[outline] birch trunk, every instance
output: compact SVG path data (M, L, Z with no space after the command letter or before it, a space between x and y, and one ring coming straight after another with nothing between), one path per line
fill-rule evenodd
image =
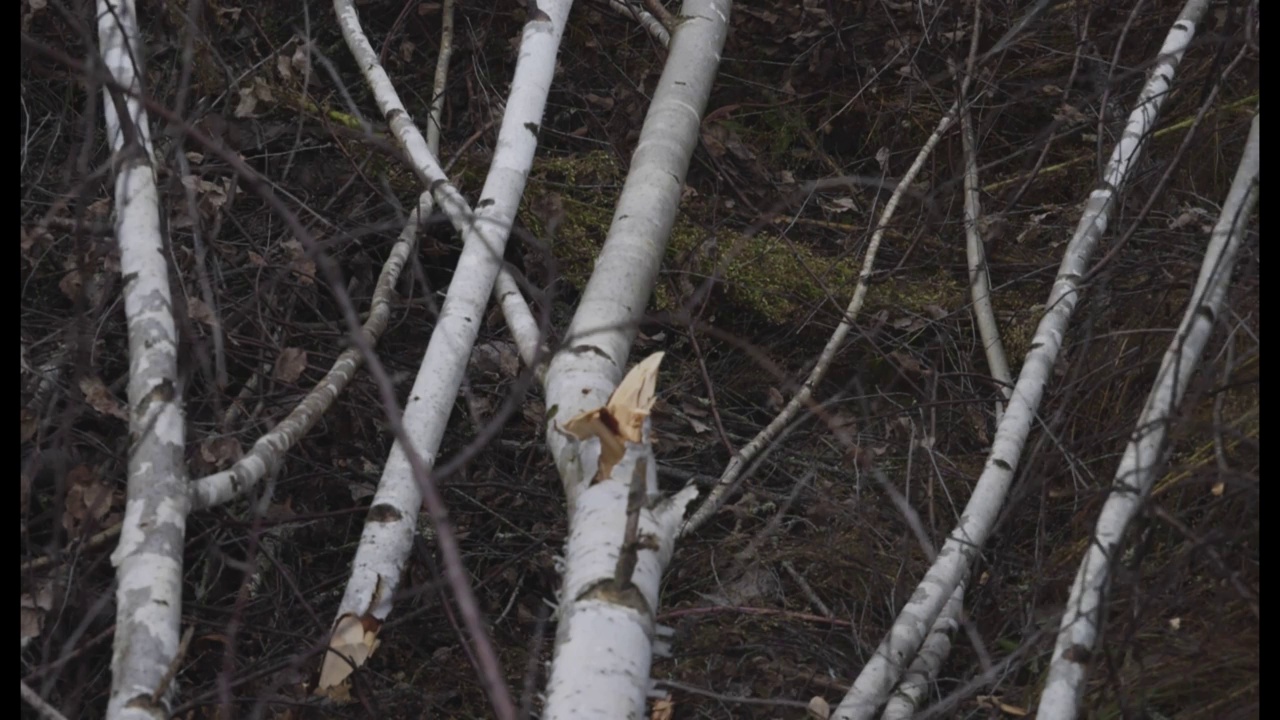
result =
M127 95L104 90L106 132L115 165L116 236L120 249L129 344L129 374L128 385L130 441L126 508L119 543L110 560L117 569L116 620L112 661L112 685L106 716L114 720L167 720L174 688L169 669L176 662L180 640L183 552L186 520L190 505L184 461L184 420L177 369L177 342L155 178L149 120L141 102L142 46L133 0L98 0L97 9L102 58L110 75L128 91Z
M554 654L543 718L641 718L649 689L659 585L686 505L696 496L696 489L688 488L667 501L656 493L656 466L646 432L622 442L566 433L564 424L603 409L620 376L653 287L678 206L689 162L699 137L700 122L717 70L728 26L728 0L687 0L671 42L670 53L643 127L609 232L562 346L550 364L546 379L548 414L547 443L560 473L571 518ZM616 464L599 460L609 447L621 458Z

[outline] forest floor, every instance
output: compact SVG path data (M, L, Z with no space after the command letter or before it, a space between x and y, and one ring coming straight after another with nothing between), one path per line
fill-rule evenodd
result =
M670 654L652 668L664 697L653 718L802 718L815 695L834 705L870 656L930 562L888 489L906 496L934 547L950 532L988 455L997 395L970 310L964 235L959 131L943 137L885 234L864 309L816 398L825 412L804 417L750 473L741 495L677 549L664 584L659 621L673 629ZM711 482L802 381L849 301L872 229L893 187L957 95L947 64L968 54L971 3L808 1L738 6L662 275L633 357L665 350L655 420L662 487ZM962 630L935 686L948 718L1014 717L1033 712L1070 584L1173 329L1179 322L1259 100L1257 54L1230 68L1245 39L1233 3L1201 28L1095 261L1129 237L1095 274L1077 312L1001 519L970 580ZM113 538L91 539L120 521L129 438L123 401L128 364L117 249L110 235L111 179L99 105L76 74L24 49L21 272L22 412L21 512L23 680L71 717L100 717L109 691L114 605ZM423 534L374 658L355 677L349 705L308 695L391 438L374 383L364 372L293 451L260 504L238 501L189 519L183 619L194 631L177 676L179 718L476 718L490 715L432 547ZM1094 718L1249 718L1259 716L1259 278L1256 218L1227 305L1173 432L1170 458L1137 522L1111 587L1104 641L1093 658L1085 706ZM326 4L207 1L191 48L184 2L143 2L150 92L172 108L190 67L186 117L272 179L341 270L357 309L366 309L379 270L421 188L398 159ZM1162 0L1131 14L1133 3L1060 2L1006 48L996 47L1022 11L1003 1L984 14L974 111L993 298L1003 340L1016 375L1079 214L1180 4ZM191 179L174 162L178 133L157 126L184 365L191 476L225 468L299 401L348 343L331 289L277 217L215 155L185 140ZM546 419L540 395L530 391L487 446L468 447L513 393L520 367L500 314L488 315L441 455L469 457L462 470L439 480L511 688L542 687L554 631L548 617L567 525L559 479L542 443ZM602 241L666 52L634 22L601 2L582 0L570 17L524 206L506 257L543 291L534 304L563 328ZM440 147L462 192L474 203L487 168L525 10L520 3L460 4ZM461 242L444 221L432 220L377 350L402 399L413 380ZM439 2L358 2L363 24L414 118L427 118L441 21ZM84 59L87 10L67 16L24 6L24 36ZM832 191L796 193L802 183L841 174L861 180ZM1212 86L1219 94L1181 155L1186 129ZM308 33L318 60L303 86ZM362 115L375 137L345 126Z

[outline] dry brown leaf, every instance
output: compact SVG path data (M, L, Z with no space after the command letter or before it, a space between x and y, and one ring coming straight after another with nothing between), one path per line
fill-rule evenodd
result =
M686 415L697 417L704 418L709 416L709 412L705 409L689 402L682 402L680 409ZM658 406L660 411L666 411L666 406L660 402Z
M20 416L20 434L21 438L20 442L26 442L33 438L38 429L38 419L34 412L26 408L22 408Z
M42 631L45 617L53 607L54 593L53 581L47 578L37 580L35 591L21 594L21 645L24 646L32 639L39 636Z
M94 376L81 378L79 385L81 390L90 406L100 413L128 421L128 415L119 402L106 387L100 378Z
M543 427L547 419L545 406L540 400L534 399L526 401L521 410L521 414L522 418L536 428Z
M655 700L651 711L650 720L671 720L673 717L675 704L671 693Z
M512 378L518 376L520 362L517 345L510 342L497 341L476 345L472 351L471 362L476 370L506 378Z
M29 251L36 245L37 241L44 242L51 239L51 235L46 231L36 227L29 229L25 227L20 229L20 249L24 258L30 259L28 255Z
M345 681L356 667L362 666L378 647L377 635L382 623L369 616L362 618L349 613L338 619L329 646L331 652L327 652L323 661L316 693L333 697L332 691Z
M292 383L297 381L307 367L308 360L306 351L295 347L287 347L282 351L275 364L274 373L275 378L287 383Z
M615 104L613 97L595 95L590 92L583 97L588 103L602 110L607 111L611 110Z
M290 64L290 59L288 55L282 53L276 56L276 69L281 78L286 81L290 81L294 78Z
M828 425L837 441L846 446L856 444L858 431L858 419L851 414L836 410L832 415Z
M830 715L830 709L829 704L822 696L814 696L809 702L807 708L808 717L818 720L827 720Z
M271 103L275 102L274 94L269 84L262 78L255 78L253 88L253 94L259 100Z
M315 279L316 271L316 265L307 255L301 243L297 239L282 242L290 257L290 268L299 275L299 281L304 285L312 285Z
M112 201L110 197L104 197L96 200L86 208L86 216L91 219L100 221L107 219L110 213Z
M64 512L62 520L63 527L74 536L78 536L89 528L100 528L103 524L102 520L110 512L112 501L112 488L99 477L86 465L78 465L67 472L68 489L64 505Z
M79 299L83 285L83 277L79 270L72 269L59 280L58 287L69 300L75 301Z
M291 57L290 62L295 72L303 76L309 75L311 66L309 50L306 43L299 43L295 49Z
M785 405L785 400L781 392L776 387L769 387L767 392L768 398L767 404L770 409L776 412L781 410Z
M728 133L720 123L713 123L705 128L701 134L704 147L711 156L716 159L723 157L726 153L727 149L723 141L723 137Z
M233 436L208 437L200 444L200 453L203 460L219 470L224 469L242 457L242 448L238 439Z
M200 297L193 297L188 299L188 317L193 320L200 322L212 328L216 326L217 320L215 315L208 305Z
M894 350L889 353L889 357L896 361L900 369L908 373L918 375L927 375L928 371L917 359L902 351Z
M964 406L966 416L974 429L977 437L980 443L985 446L990 444L990 440L987 428L987 420L980 409L975 404L967 404Z
M253 87L241 87L239 90L239 100L233 112L235 118L246 118L253 117L257 106L257 98L254 96Z

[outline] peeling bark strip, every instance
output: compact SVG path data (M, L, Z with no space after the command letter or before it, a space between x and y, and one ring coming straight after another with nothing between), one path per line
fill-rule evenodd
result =
M100 0L97 4L99 40L104 63L114 79L130 93L115 96L104 90L106 134L118 161L115 188L116 216L115 234L120 247L130 366L128 383L130 442L126 507L119 544L110 558L117 569L117 613L112 662L112 688L106 716L114 720L168 719L173 686L169 674L180 645L182 555L189 500L184 462L184 418L177 386L177 345L154 173L149 120L141 105L140 37L133 0Z
M1207 7L1207 0L1188 0L1162 48L1155 67L1140 94L1122 136L1113 151L1100 186L1093 191L1067 249L1033 340L994 440L991 453L957 527L951 533L935 561L870 661L866 665L831 717L841 720L865 720L874 716L921 645L925 636L986 540L1004 500L1079 296L1079 281L1107 225L1109 212L1158 116L1161 105L1168 96L1170 80L1191 39L1194 26Z

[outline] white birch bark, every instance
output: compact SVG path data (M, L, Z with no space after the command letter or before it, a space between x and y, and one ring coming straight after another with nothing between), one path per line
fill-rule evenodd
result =
M959 627L959 617L963 606L964 586L962 581L956 587L944 608L930 630L917 655L889 700L881 716L882 720L909 720L921 707L929 695L930 687L951 649L951 636Z
M990 281L984 246L979 227L981 216L980 188L977 177L977 155L975 138L969 111L966 106L961 115L962 144L964 149L964 214L966 234L966 248L973 312L991 376L999 382L1001 395L1007 403L1012 391L1012 377L1003 345L1000 338L990 296ZM1002 404L997 403L997 423L1002 413Z
M978 223L981 213L977 180L976 152L968 106L960 109L961 131L965 157L965 202L966 246L975 316L992 376L1002 383L1001 394L1007 400L1011 392L1012 382L989 297L990 288ZM960 613L963 608L964 584L961 580L934 622L918 653L889 700L881 716L882 720L905 720L913 716L927 698L930 687L951 649L951 635L958 629ZM1002 403L996 402L997 424L1002 412Z
M177 368L177 339L159 211L149 120L140 100L143 55L135 5L131 0L99 0L96 7L102 58L109 73L129 93L115 99L104 89L106 133L115 164L116 236L120 247L130 364L128 384L130 443L126 508L119 544L110 559L117 570L117 609L112 661L112 683L106 716L114 720L162 720L168 718L173 687L166 677L179 652L182 599L181 581L185 526L190 504L184 461L184 420Z
M639 4L639 0L608 0L610 6L614 8L619 14L635 19L652 37L664 47L668 47L670 43L670 33L660 20L646 10Z
M696 488L687 488L667 501L657 496L656 467L647 437L627 442L621 461L594 483L602 454L600 439L580 440L561 430L566 421L606 405L628 356L638 324L647 305L667 243L728 28L728 0L687 0L649 111L605 243L560 351L552 360L546 378L548 416L547 443L559 469L571 518L554 653L543 717L558 720L569 718L642 718L650 681L660 584L686 504L696 496ZM632 568L622 570L629 554ZM642 482L644 493L631 492Z
M918 650L924 637L985 542L1011 483L1036 411L1060 349L1068 323L1078 301L1079 286L1098 241L1105 230L1111 208L1155 122L1160 107L1169 92L1175 70L1194 34L1195 25L1207 6L1207 0L1188 0L1165 40L1158 57L1105 170L1103 181L1090 195L1080 221L1067 248L1057 276L1003 418L998 426L992 450L956 529L950 535L937 558L873 656L833 714L839 720L871 718Z
M674 220L689 162L699 136L700 121L718 66L731 3L721 0L693 0L683 5L681 24L650 107L605 242L561 348L550 364L547 376L547 403L551 420L562 420L603 405L621 376L634 336L651 294ZM575 505L583 477L570 442L549 423L547 435L548 446L560 472L570 510Z
M465 233L472 224L473 214L466 201L456 187L451 183L428 146L427 142L408 114L389 77L378 61L378 55L364 33L352 0L334 0L335 13L346 43L357 62L391 131L425 181L437 203L460 233ZM535 127L540 119L540 114L534 121ZM499 161L495 152L494 165Z
M1073 720L1079 713L1089 655L1096 644L1112 562L1116 559L1126 529L1147 496L1166 455L1168 426L1196 369L1217 317L1221 311L1238 255L1238 251L1259 194L1259 115L1255 115L1242 159L1211 236L1196 285L1180 325L1162 361L1159 373L1115 474L1112 491L1100 514L1093 539L1080 565L1066 608L1037 715L1038 720Z
M439 49L433 87L432 104L427 129L427 144L432 154L438 156L439 141L444 101L444 93L447 85L448 69L454 45L454 0L444 0L442 10L441 44Z
M513 275L509 269L505 268L499 274L495 283L494 294L498 301L508 328L516 344L520 356L528 368L532 368L540 384L545 381L546 366L545 357L547 348L543 341L540 328L523 296Z
M640 510L639 523L640 546L636 551L636 563L629 578L616 578L616 569L623 551L629 492L634 472L657 472L650 445L632 443L610 477L582 490L573 514L566 549L564 583L561 592L556 647L543 718L551 720L578 718L644 718L645 698L652 685L650 678L661 578L673 552L676 532L689 502L697 495L697 488L687 487L670 499L658 499Z
M536 147L536 138L555 67L555 59L572 0L542 0L537 7L543 13L525 24L519 55L493 161L474 215L446 178L423 138L410 120L362 30L351 0L335 0L335 8L347 43L365 75L383 112L411 158L432 184L431 189L456 225L462 222L464 247L404 411L402 424L427 468L433 466L489 297L502 264L503 250L523 192ZM422 495L404 447L397 439L388 457L353 563L353 569L335 620L333 648L361 661L375 648L377 631L392 609L392 600L412 545ZM351 670L350 664L328 652L322 668L320 689L339 683Z

